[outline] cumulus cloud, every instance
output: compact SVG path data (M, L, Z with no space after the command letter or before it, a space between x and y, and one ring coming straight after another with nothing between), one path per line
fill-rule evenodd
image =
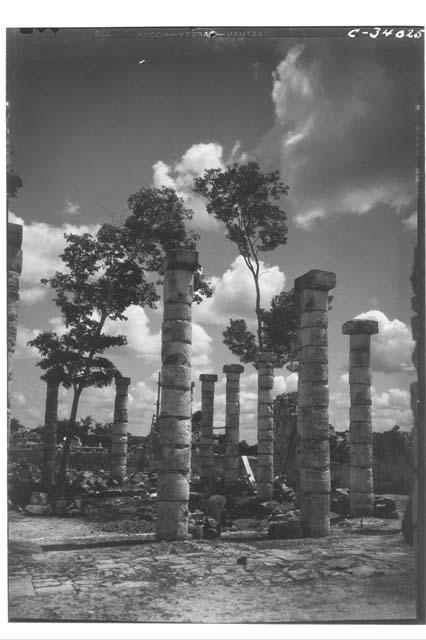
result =
M276 118L275 126L265 137L255 153L267 165L281 164L281 173L286 183L290 185L289 200L298 226L309 230L319 219L344 214L366 214L382 204L397 213L408 214L407 207L413 204L415 196L415 103L420 92L416 75L416 53L406 48L397 53L385 49L385 43L374 44L361 48L356 44L343 43L336 39L332 41L313 41L291 47L273 73L272 97Z
M223 146L217 142L213 142L193 144L176 162L167 163L161 160L157 161L153 166L153 185L158 188L163 186L175 189L177 193L184 201L186 206L194 211L193 225L204 230L211 230L218 229L220 225L213 215L208 215L205 204L205 199L194 193L192 188L195 178L203 175L207 169L223 169L229 164L238 160L242 162L247 158L241 151L239 142L237 141L228 157L225 156Z
M72 225L67 223L57 226L39 222L33 222L26 224L23 219L9 213L10 221L23 225L23 240L22 244L23 254L23 265L20 283L20 295L22 300L30 304L37 302L45 297L49 288L40 285L40 278L50 277L58 270L63 270L64 264L59 257L66 245L64 234L69 233L79 234L86 233L95 233L100 225Z
M22 407L26 405L27 401L27 400L24 394L20 392L15 391L11 393L11 404L12 410L16 407Z
M211 298L206 298L201 304L194 307L194 318L199 322L222 325L232 318L242 317L253 323L255 304L255 289L252 275L245 264L242 256L238 256L221 277L212 276L211 285L213 289L213 294ZM270 305L272 297L280 293L285 284L285 275L277 266L269 267L262 261L260 262L261 274L260 282L262 294L261 305L266 308Z
M409 217L402 220L403 230L409 232L416 232L417 230L417 211L413 211Z
M15 353L14 357L22 359L25 358L36 358L41 356L38 351L35 347L31 347L27 345L28 341L32 340L40 333L40 329L29 329L23 325L18 324L17 331L16 343L15 348Z
M413 424L413 415L410 406L410 393L405 389L393 388L378 394L374 388L372 390L372 418L375 431L383 431L391 428L397 424L404 430L408 430L412 428Z
M297 391L298 377L297 372L292 372L286 376L284 375L279 375L275 376L274 387L274 392L278 395L284 393L288 393Z
M67 199L65 205L63 213L63 215L69 216L73 216L80 215L80 204L69 199Z
M404 372L409 373L415 371L411 360L411 356L414 346L410 330L406 324L397 319L389 320L383 312L376 310L371 310L355 317L358 319L369 319L378 321L379 327L379 333L372 336L371 341L371 358L373 370L388 373Z

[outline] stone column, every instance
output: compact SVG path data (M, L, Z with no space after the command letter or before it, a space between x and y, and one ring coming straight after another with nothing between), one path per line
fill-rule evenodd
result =
M128 402L128 389L131 379L128 377L115 377L116 391L114 413L114 421L111 432L111 477L121 483L126 476L127 472L127 444L128 412L127 408Z
M161 410L159 422L159 432L160 452L159 461L157 539L172 540L185 538L188 534L188 509L191 453L191 367L193 274L198 265L198 253L194 251L176 250L169 253L163 265L164 283L164 312L162 330L162 381Z
M259 498L263 500L271 500L273 496L273 456L274 442L273 391L274 381L273 368L274 354L271 352L262 352L257 355L255 363L258 371L258 410L257 459L257 470L256 475L258 494Z
M350 335L349 377L351 406L350 407L350 427L349 431L350 457L349 483L350 487L350 513L354 516L365 516L373 514L374 506L373 479L373 449L371 407L371 377L370 354L370 336L378 332L378 322L373 320L355 320L344 323L342 329L343 334Z
M43 455L42 478L42 487L48 491L53 490L56 458L57 424L58 400L59 382L55 380L47 380L47 385L45 411L45 422L43 432Z
M11 388L13 372L13 357L15 349L17 332L18 318L19 286L19 279L22 269L22 233L23 229L22 225L12 223L8 223L7 234L7 266L8 270L7 283L7 360L8 364L7 369L8 380L7 391L7 431L9 440L10 420L10 406Z
M226 407L225 430L225 460L224 475L225 487L230 488L238 482L239 476L239 428L240 406L239 398L240 386L240 376L244 369L243 365L235 364L223 366L223 371L226 375Z
M201 391L201 412L202 412L199 450L200 466L200 478L204 483L209 484L213 479L213 427L214 405L214 395L215 383L218 379L217 374L201 374L199 378L202 384Z
M318 270L312 270L295 280L295 289L300 295L300 346L298 380L298 431L300 438L300 499L302 526L306 536L321 537L329 535L330 493L330 457L328 433L329 416L328 411L328 338L327 334L328 320L328 292L336 286L336 277L334 273Z

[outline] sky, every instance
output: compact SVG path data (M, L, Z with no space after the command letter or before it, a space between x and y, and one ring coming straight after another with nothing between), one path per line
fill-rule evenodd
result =
M188 28L111 30L109 34L92 29L67 29L28 36L10 28L7 40L7 99L10 105L10 143L13 166L25 184L11 205L10 220L24 224L23 266L12 394L12 414L30 428L44 422L45 387L34 350L25 343L43 329L62 330L62 322L49 290L38 282L61 268L60 254L65 245L64 232L95 232L103 222L121 222L127 217L127 198L142 187L172 186L194 212L193 225L199 234L198 252L205 272L212 280L214 296L193 308L193 349L194 411L200 407L200 373L217 373L214 427L224 426L225 388L223 365L238 361L222 343L222 333L231 318L243 317L254 327L254 285L235 247L225 237L223 228L206 211L204 201L192 192L193 179L207 169L255 159L264 171L277 169L290 191L281 203L288 216L288 244L262 256L262 306L267 307L275 294L292 288L295 278L314 268L335 271L337 280L329 322L330 421L338 431L349 427L348 336L342 336L342 323L357 316L379 320L379 334L372 337L373 397L373 428L379 432L396 424L408 431L412 425L408 386L415 380L411 357L411 273L416 235L416 104L423 87L423 39L375 38L348 38L345 32L292 30L245 28L246 37L188 37ZM155 409L157 375L161 367L160 340L162 305L155 311L131 307L127 322L108 328L128 335L128 345L109 354L124 376L130 376L129 430L138 435L147 435ZM241 380L241 438L256 442L257 375L252 365L246 365ZM101 390L87 389L80 400L79 417L92 416L98 421L112 421L115 390L113 386ZM275 394L297 389L297 374L276 369ZM60 391L59 418L69 417L70 394Z

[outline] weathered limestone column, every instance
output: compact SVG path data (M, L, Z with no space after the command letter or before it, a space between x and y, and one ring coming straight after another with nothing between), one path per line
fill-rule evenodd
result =
M164 263L162 271L164 275L164 313L162 331L162 389L159 428L160 455L159 460L157 539L172 540L185 538L188 534L188 508L191 458L191 366L193 274L198 265L198 255L197 251L175 250L168 255Z
M350 487L350 513L354 516L365 516L373 514L374 506L373 477L373 446L371 408L371 377L370 354L370 336L378 332L378 322L373 320L355 320L344 323L342 329L343 334L350 335L349 377L351 406L350 407L350 427L349 431L350 457L349 483Z
M18 318L19 286L19 279L22 269L22 234L23 226L9 222L7 230L7 266L8 270L7 283L7 359L8 363L7 370L8 379L7 392L7 431L9 440L10 420L10 406L11 388L13 372L13 357L15 349L16 341Z
M300 437L300 499L302 526L306 535L314 537L321 537L329 535L330 492L330 457L328 433L329 416L328 411L328 338L327 334L328 320L328 292L336 286L336 277L334 273L320 270L312 270L295 280L295 289L300 293L300 347L298 381L298 430Z
M45 411L45 422L43 432L43 455L42 478L42 485L48 492L52 490L54 485L54 480L56 457L57 423L59 382L56 380L47 380L47 385Z
M273 368L274 354L271 352L262 352L257 355L255 363L258 371L258 418L257 455L257 467L256 478L259 498L263 500L270 500L273 496L273 457L274 441L273 393L274 379Z
M121 483L126 476L127 472L127 445L128 439L127 435L128 421L128 389L131 379L128 377L115 377L116 391L114 413L114 420L111 432L111 477Z
M213 478L213 427L214 405L214 397L215 383L218 379L217 374L201 374L199 378L202 384L201 389L201 412L202 412L199 450L200 466L200 478L204 483L209 484Z
M231 364L223 366L223 371L226 375L226 407L225 430L225 462L224 475L225 487L230 488L238 482L239 476L239 441L240 437L239 430L240 406L239 398L240 386L240 376L244 369L243 365L235 364Z

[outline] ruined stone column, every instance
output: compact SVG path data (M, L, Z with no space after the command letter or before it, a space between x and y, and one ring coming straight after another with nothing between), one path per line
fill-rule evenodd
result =
M300 504L303 530L307 536L320 537L329 535L330 492L330 457L328 433L329 416L328 411L328 338L327 334L328 320L328 292L336 286L336 277L334 273L318 270L312 270L295 280L295 289L300 295L300 346L298 380L298 432L300 436Z
M365 516L373 514L374 506L373 479L373 449L371 407L371 377L370 354L370 336L378 332L378 321L355 319L344 323L342 329L343 335L350 335L349 377L351 406L350 407L350 427L349 431L350 457L349 483L350 487L350 513L354 516Z
M204 483L209 484L213 478L213 427L214 405L214 393L215 383L218 379L217 374L201 374L199 378L202 384L201 391L201 412L202 412L199 450L200 464L200 478Z
M239 476L239 441L240 437L239 430L240 406L239 398L240 386L240 376L244 369L243 365L235 364L223 366L223 371L226 375L226 407L225 430L225 458L224 479L226 488L230 488L238 482Z
M45 411L45 422L43 432L43 455L42 478L42 485L48 492L52 490L54 485L54 479L56 459L57 423L59 382L55 380L48 380L47 385Z
M7 234L7 266L8 270L7 283L7 359L8 363L7 370L8 379L7 392L7 432L9 441L10 421L10 406L11 388L13 372L13 357L15 349L17 332L18 318L19 286L19 279L22 269L22 233L23 229L22 225L12 223L8 223Z
M262 352L257 355L255 364L258 371L258 420L257 455L257 467L256 478L259 498L263 500L270 500L273 496L273 457L274 441L273 393L274 379L273 368L274 354L271 352Z
M172 540L185 538L188 534L188 510L191 452L191 366L193 274L198 265L198 252L183 250L176 250L169 253L164 263L162 271L164 275L164 312L162 330L162 382L161 411L159 421L159 432L160 452L159 461L157 539Z
M128 377L115 377L116 391L114 413L114 420L111 432L111 477L121 483L126 476L127 472L127 444L128 412L127 408L128 402L128 389L131 379Z

